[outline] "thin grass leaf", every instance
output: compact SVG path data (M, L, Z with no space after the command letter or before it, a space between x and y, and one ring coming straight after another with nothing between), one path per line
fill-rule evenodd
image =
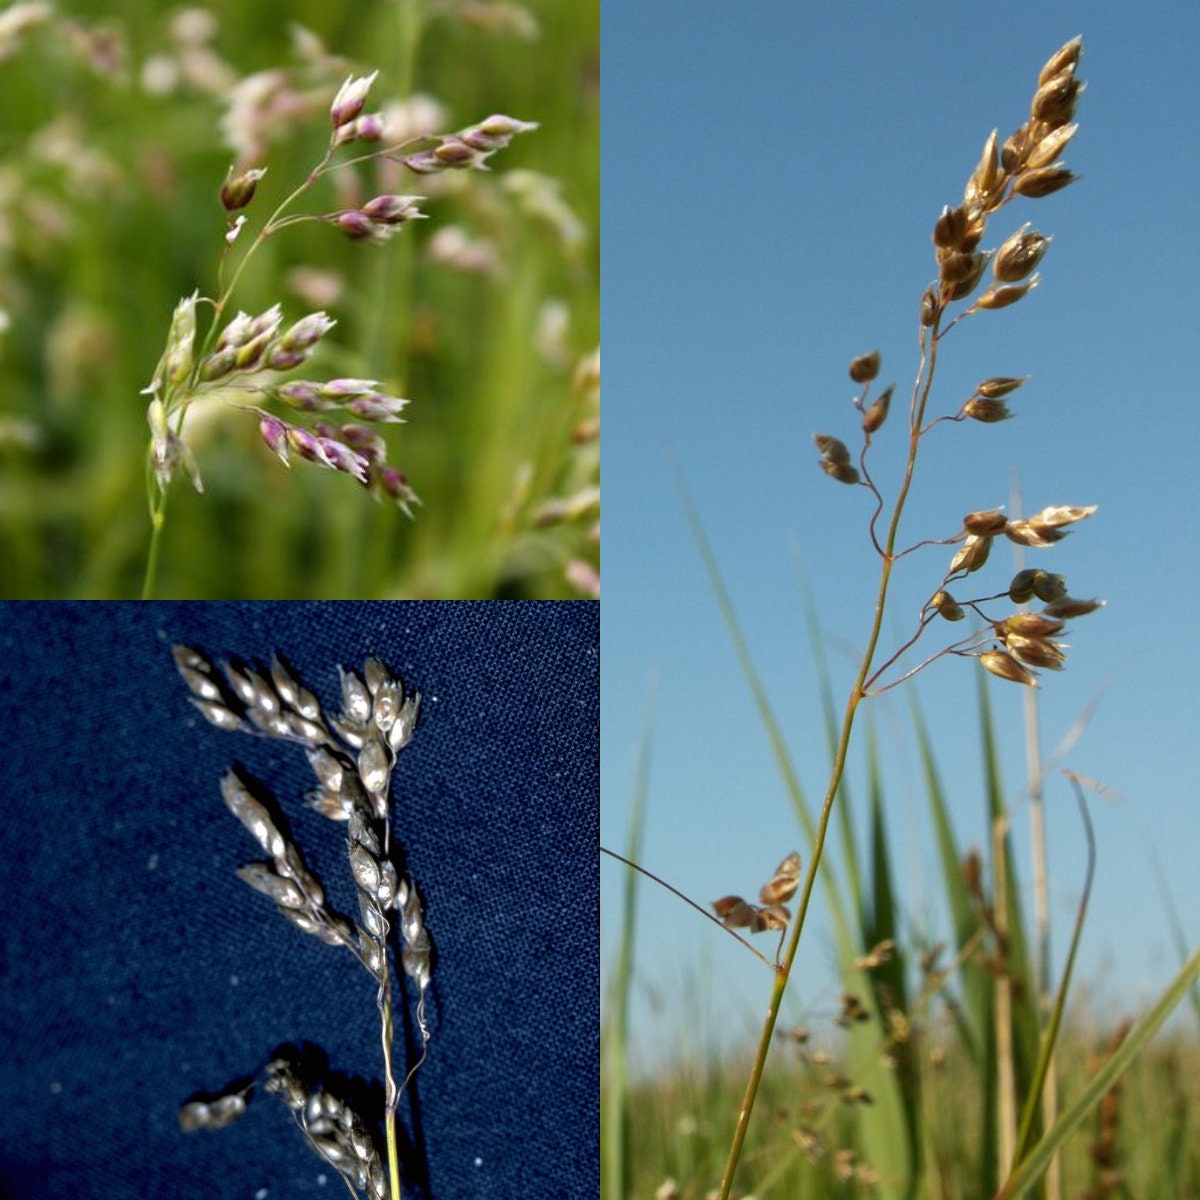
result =
M1019 1200L1042 1176L1054 1154L1058 1152L1071 1134L1088 1116L1102 1097L1135 1061L1200 976L1200 947L1197 947L1156 1002L1133 1026L1121 1045L1063 1112L1030 1153L1009 1175L993 1200Z

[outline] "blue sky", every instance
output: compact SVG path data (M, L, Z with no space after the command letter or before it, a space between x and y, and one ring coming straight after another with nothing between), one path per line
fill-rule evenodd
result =
M980 378L1030 374L1011 402L1016 418L1000 425L947 425L927 439L902 539L951 536L966 511L1006 504L1018 475L1027 513L1049 504L1099 504L1099 513L1029 563L1066 574L1073 595L1106 597L1106 609L1071 626L1068 670L1045 676L1040 698L1044 747L1052 749L1094 701L1100 705L1065 763L1108 789L1091 801L1100 861L1080 972L1096 1003L1137 1005L1164 983L1176 964L1153 867L1158 861L1193 942L1200 939L1200 745L1194 605L1197 592L1197 244L1200 8L1113 3L964 5L611 0L604 9L604 284L607 492L603 650L602 842L623 849L633 769L653 677L658 685L644 863L702 902L731 891L750 895L790 848L806 853L684 516L670 464L686 476L809 792L822 792L827 768L799 575L808 580L822 621L840 709L868 624L878 567L866 537L867 493L835 484L818 470L812 432L853 438L849 358L876 347L902 401L872 451L884 483L895 483L908 391L915 373L917 301L935 272L929 233L942 205L955 203L991 129L1006 135L1024 120L1042 62L1072 35L1084 35L1079 132L1064 156L1083 181L1055 196L1005 209L989 227L988 246L1027 220L1053 239L1038 289L1012 308L971 318L946 339L931 411L956 410ZM638 951L637 1027L651 1057L700 1032L755 1030L770 978L738 945L659 889L642 886ZM895 866L911 920L939 929L935 862L902 688L870 706L884 755ZM973 663L939 662L915 684L934 731L960 840L980 846L984 837ZM1047 795L1052 917L1062 951L1083 877L1083 841L1070 789L1054 780ZM1024 848L1022 688L992 687L1018 844ZM793 985L793 1004L816 1011L836 1000L830 943L820 903ZM888 627L905 631L944 569L944 551L907 560ZM609 956L623 868L603 860L602 950ZM1005 587L1013 563L1002 543L979 581L990 592ZM861 799L861 755L850 776Z

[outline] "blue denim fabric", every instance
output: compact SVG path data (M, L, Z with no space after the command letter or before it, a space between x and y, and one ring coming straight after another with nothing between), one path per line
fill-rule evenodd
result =
M332 1070L379 1090L382 1068L374 985L349 955L294 930L232 872L262 854L222 803L218 780L235 762L272 792L336 908L355 911L344 858L344 830L302 805L312 776L300 748L218 730L192 710L168 650L178 640L220 659L266 662L277 649L304 683L337 712L337 664L355 668L374 653L424 696L417 732L393 772L393 833L422 895L435 952L429 1053L402 1106L406 1200L578 1200L598 1189L598 605L590 603L307 603L0 604L0 800L0 884L5 922L0 984L0 1195L7 1197L287 1200L348 1195L336 1173L313 1154L276 1098L257 1093L242 1118L223 1131L180 1134L175 1117L182 1101L256 1073L282 1043L320 1045ZM396 1042L412 1058L414 1024L401 1015Z

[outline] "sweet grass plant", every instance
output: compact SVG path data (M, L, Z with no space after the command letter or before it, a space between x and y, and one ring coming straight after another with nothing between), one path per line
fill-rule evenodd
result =
M51 4L19 4L0 19L6 161L0 175L0 396L0 595L118 599L142 594L147 562L146 389L181 297L221 295L220 250L233 268L265 219L321 158L330 137L329 107L343 82L379 71L370 96L411 142L399 157L417 153L495 113L523 114L539 127L482 170L382 182L359 167L320 178L302 208L317 216L361 207L380 194L424 194L423 215L385 245L349 240L326 222L295 226L262 244L240 278L221 327L242 310L256 318L281 305L281 334L307 314L323 312L338 323L315 347L310 380L379 380L381 394L409 400L401 425L384 427L388 457L423 503L412 521L335 471L290 470L263 452L254 421L224 402L197 405L185 436L205 483L203 496L176 480L158 554L158 597L581 597L598 593L598 3L448 6L402 0L349 12L307 2L290 7L286 21L270 8L219 3L204 9L144 3L100 19ZM265 167L238 241L229 248L221 181ZM200 307L197 347L208 332L208 311Z
M1092 850L1061 979L1048 978L1044 859L1040 828L1042 764L1031 762L1035 839L1035 920L1023 909L984 678L987 674L1030 689L1066 664L1065 624L1095 612L1102 601L1072 598L1061 575L1023 566L999 585L981 584L994 543L1002 539L1035 553L1050 549L1096 506L1053 503L1024 518L997 507L968 511L958 532L903 545L898 534L925 438L953 437L959 423L1006 421L1024 375L987 375L966 399L946 405L934 387L943 342L954 330L956 350L972 324L1029 297L1051 240L1027 221L989 248L989 222L1011 205L1040 220L1047 198L1077 181L1060 157L1074 135L1082 42L1075 38L1052 55L1039 72L1027 119L1005 141L992 132L956 206L947 206L932 226L936 277L919 299L918 363L905 415L892 411L895 384L875 389L881 365L877 352L858 355L850 365L860 426L856 452L832 433L815 434L821 468L836 482L870 496L866 545L880 563L874 611L847 698L839 712L826 679L820 681L831 745L831 772L819 804L806 796L691 499L682 489L687 513L805 838L805 853L766 848L764 864L784 855L755 901L731 894L713 902L715 918L729 929L778 935L767 1012L740 1099L732 1100L727 1072L719 1072L719 1096L698 1101L707 1123L722 1106L729 1142L715 1132L688 1166L686 1186L664 1183L658 1196L875 1195L888 1198L965 1195L1011 1200L1037 1186L1053 1199L1063 1194L1056 1160L1070 1135L1092 1114L1112 1107L1112 1088L1200 975L1200 949L1191 954L1170 987L1127 1032L1089 1079L1058 1079L1053 1068L1093 871ZM922 761L954 941L945 947L908 941L890 866L884 783L869 731L867 745L870 863L860 865L846 776L856 719L866 702L946 659L978 664L985 775L983 850L964 851L953 830L924 717L914 705L913 730ZM846 1038L836 1068L808 1054L809 1030L783 1030L780 1017L818 879L827 898L844 991L833 1019ZM623 1065L633 933L631 891L604 1036L603 1193L615 1200L632 1194L626 1150L633 1121ZM938 1052L969 1064L976 1135L964 1152L930 1144L937 1080L929 1074L927 1038ZM929 589L911 632L887 651L882 636L894 574L924 569ZM790 1089L764 1105L770 1065L796 1053L821 1067L802 1101ZM879 455L890 449L902 458L899 484L891 494L877 482ZM643 770L626 861L635 862L644 801ZM1089 849L1091 828L1079 779L1071 776ZM829 862L831 834L842 843L841 876ZM1096 1185L1110 1195L1122 1184L1119 1168ZM788 1137L774 1136L782 1112Z

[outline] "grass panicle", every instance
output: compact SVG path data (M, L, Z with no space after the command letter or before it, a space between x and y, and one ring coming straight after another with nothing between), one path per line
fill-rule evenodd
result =
M327 944L347 948L375 981L384 1062L386 1170L361 1114L307 1075L302 1063L276 1056L262 1070L261 1087L284 1101L313 1149L340 1173L353 1194L376 1200L399 1200L401 1193L395 1117L403 1088L424 1059L430 1036L425 1006L433 953L416 887L396 867L388 817L391 776L398 754L413 737L421 695L407 691L378 658L368 658L360 675L340 667L342 710L327 717L318 701L276 656L268 671L226 664L220 674L205 656L187 646L173 646L174 659L196 708L215 727L293 742L304 749L317 781L308 803L323 816L346 823L347 864L355 885L359 907L358 924L328 908L322 884L310 871L272 806L243 775L231 770L220 783L225 803L270 859L240 867L236 873L249 887L267 897L293 926ZM394 921L399 931L400 965L417 989L415 1016L422 1043L420 1057L398 1085L393 1057L393 994L389 950ZM255 1084L240 1081L215 1097L197 1097L183 1106L178 1118L183 1131L221 1128L242 1113Z
M901 417L894 382L877 386L883 361L877 350L858 355L850 363L859 427L854 437L814 434L821 471L871 498L866 536L880 566L873 614L848 695L840 709L833 699L818 621L809 619L832 765L819 807L806 794L691 497L680 479L685 509L785 786L808 842L804 856L788 855L755 904L731 894L713 905L724 924L757 932L782 929L768 1005L748 1076L742 1084L720 1063L681 1065L677 1092L663 1105L621 1100L627 1126L606 1131L611 1167L624 1169L606 1195L653 1193L663 1200L736 1195L875 1196L895 1200L963 1195L1011 1198L1039 1187L1052 1200L1081 1177L1070 1134L1101 1105L1089 1169L1095 1195L1112 1193L1122 1180L1109 1169L1116 1142L1116 1094L1111 1090L1200 973L1200 953L1186 957L1173 983L1086 1079L1063 1050L1087 1035L1064 1017L1095 867L1091 825L1077 774L1067 773L1080 803L1089 856L1062 977L1051 981L1045 908L1046 848L1034 811L1035 922L1027 919L986 676L1036 689L1043 672L1064 670L1066 624L1096 612L1104 602L1072 596L1061 574L1024 564L1023 555L1051 550L1097 507L1054 502L1025 517L993 504L968 510L958 530L903 546L899 533L926 437L942 437L967 420L989 426L1015 417L1015 397L1028 378L1015 372L986 376L965 399L942 404L934 389L944 339L962 324L1031 300L1052 241L1029 221L994 241L992 221L1012 204L1026 210L1077 181L1059 157L1075 134L1082 42L1075 38L1050 57L1038 75L1027 119L1008 139L990 133L958 203L945 206L932 227L936 277L920 297L917 365L906 414ZM977 660L983 775L981 849L963 844L953 827L925 717L913 696L912 725L934 828L953 944L933 943L909 925L892 871L887 789L868 708L864 714L869 809L864 861L845 771L863 703L939 663ZM824 1014L839 1036L836 1054L816 1043L808 1023L784 1033L779 1021L818 878L828 902L843 994ZM939 555L914 627L890 652L881 646L895 572ZM981 586L998 540L1011 544L1019 566L998 585ZM899 485L887 495L877 481L876 458L898 440L902 459ZM1046 768L1032 748L1029 755L1031 809L1040 807ZM610 1042L601 1074L604 1096L625 1069L613 1061L623 1048ZM835 813L843 862L833 866L828 842ZM632 937L629 897L624 936ZM782 904L795 895L795 918Z

